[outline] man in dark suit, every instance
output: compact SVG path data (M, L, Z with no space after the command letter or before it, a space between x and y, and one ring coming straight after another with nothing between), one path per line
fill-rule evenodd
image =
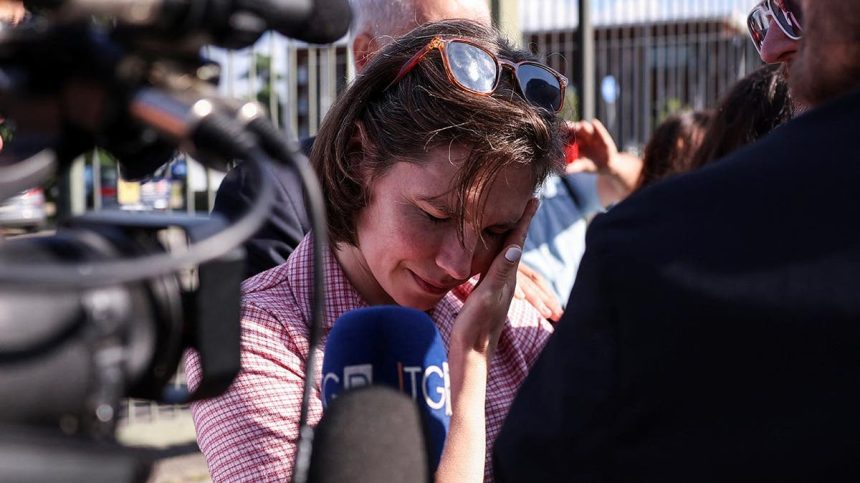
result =
M860 138L860 0L806 0L803 38L789 77L795 94L814 108L772 133L769 137L710 167L646 189L595 220L589 231L586 253L571 297L576 297L518 395L495 446L495 473L499 482L540 481L860 481Z

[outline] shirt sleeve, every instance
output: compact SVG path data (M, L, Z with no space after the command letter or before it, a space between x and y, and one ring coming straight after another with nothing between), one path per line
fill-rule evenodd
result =
M514 344L522 355L528 370L532 367L553 333L553 325L543 317L526 301L514 299L509 310L508 323L516 334Z
M605 211L606 207L601 202L598 191L597 183L598 175L591 173L576 173L567 175L566 174L565 179L576 192L578 196L578 200L581 204L580 209L586 217Z
M291 477L299 430L298 426L303 385L306 342L300 348L295 341L307 341L298 334L293 334L271 314L253 305L245 304L243 308L241 338L242 349L240 373L226 393L216 398L193 403L191 408L200 448L205 455L213 481L288 481ZM200 371L198 359L190 354L186 366L189 387L194 387L199 383ZM319 398L311 398L309 420L313 425L321 418L322 407Z

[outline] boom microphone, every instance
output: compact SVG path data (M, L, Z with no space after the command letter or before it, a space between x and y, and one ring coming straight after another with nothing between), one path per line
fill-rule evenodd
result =
M419 405L426 428L428 459L433 471L437 468L449 427L451 411L447 353L437 329L428 315L418 310L396 306L383 306L359 309L345 313L335 323L327 338L323 362L321 389L324 407L328 408L343 391L370 385L388 386L408 395Z

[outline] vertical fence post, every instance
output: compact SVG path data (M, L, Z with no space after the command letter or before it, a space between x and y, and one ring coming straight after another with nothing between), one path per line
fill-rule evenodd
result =
M94 149L92 153L91 161L92 161L91 173L92 183L92 196L93 210L96 211L101 210L103 205L102 194L101 175L101 151L98 149Z
M278 55L277 40L274 34L270 32L269 37L269 90L270 94L269 99L269 109L271 121L276 129L280 128L280 121L281 117L278 90L278 80L277 59Z
M594 29L592 21L592 9L591 0L578 0L579 6L579 24L577 30L577 38L579 46L578 67L575 73L576 79L575 81L579 98L579 119L592 119L595 115L595 52Z
M81 214L86 210L85 182L84 167L86 162L83 156L80 156L72 162L70 166L63 167L60 172L58 182L61 187L60 191L61 195L57 200L57 215L59 219Z

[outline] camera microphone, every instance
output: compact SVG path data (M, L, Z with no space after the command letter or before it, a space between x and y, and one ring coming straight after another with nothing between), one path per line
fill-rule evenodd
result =
M165 0L28 0L24 2L27 8L45 10L60 22L74 22L88 19L93 16L105 16L115 19L119 25L137 28L150 29L169 36L187 36L195 32L204 34L220 45L230 48L240 48L251 44L266 30L274 30L285 36L310 43L331 43L343 37L348 31L352 17L350 8L347 0Z
M323 404L326 408L351 389L372 385L388 386L405 394L415 401L421 411L426 430L428 459L433 472L438 465L450 423L451 408L447 353L438 331L429 316L419 310L396 306L378 306L349 311L338 318L327 338L322 368L321 389Z
M314 440L308 481L312 483L351 483L370 482L411 483L430 482L430 476L426 454L422 420L417 407L409 397L385 386L370 386L346 392L330 404L317 427Z

